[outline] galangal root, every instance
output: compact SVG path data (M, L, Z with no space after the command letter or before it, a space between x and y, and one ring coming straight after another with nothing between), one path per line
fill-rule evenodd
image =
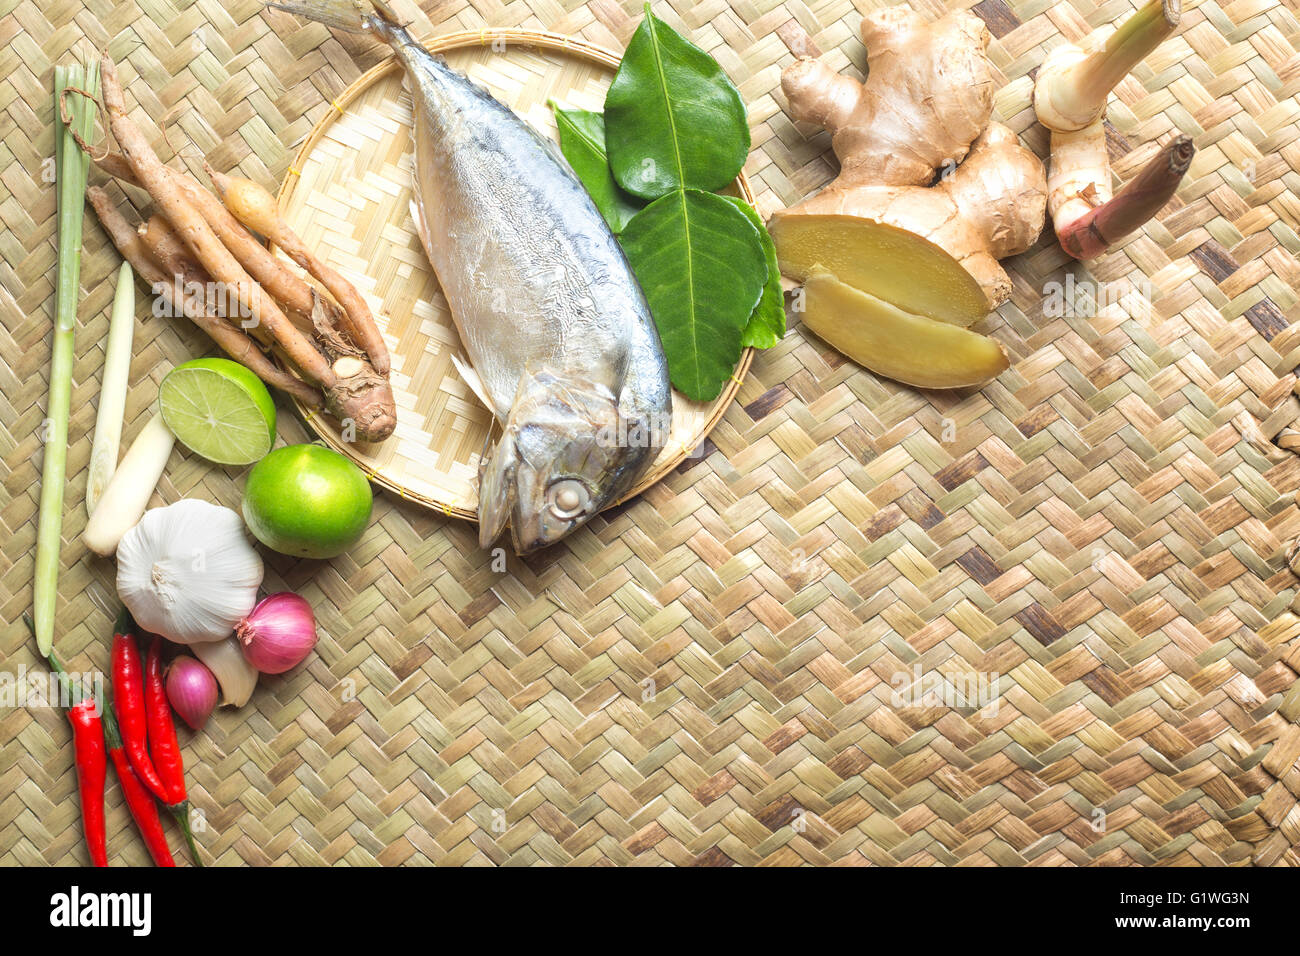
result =
M309 404L320 405L323 399L319 390L275 364L258 346L256 342L209 308L206 302L186 292L184 276L177 282L177 273L169 273L152 258L139 231L122 216L107 193L101 187L93 186L87 190L87 197L113 243L143 281L165 300L172 314L183 314L201 328L231 357L247 367L266 382Z
M380 333L360 294L340 275L309 253L280 217L272 197L256 184L210 171L221 199L178 171L165 166L127 114L122 89L112 60L106 55L102 59L103 92L109 128L122 152L94 159L104 172L147 191L158 213L137 229L130 226L103 190L93 186L86 194L118 251L168 304L203 328L224 351L268 382L305 402L322 406L346 426L351 422L360 441L374 442L389 437L395 426L395 403L388 379L389 358ZM328 290L336 302L321 295L260 243L250 228L280 246ZM270 346L302 376L280 369L262 349ZM208 290L202 298L192 294L194 288ZM244 219L251 207L256 215Z
M1178 136L1161 149L1125 187L1112 196L1111 171L1103 124L1109 92L1144 58L1176 30L1180 17L1180 0L1152 0L1116 29L1108 27L1094 32L1077 44L1068 44L1052 49L1036 77L1033 102L1038 120L1051 131L1048 209L1063 250L1080 261L1095 258L1154 216L1171 199L1192 161L1195 149L1189 136Z
M808 283L805 323L861 364L893 379L933 388L959 387L987 380L1006 367L1005 355L993 341L979 348L956 347L939 362L932 350L951 339L954 328L972 325L1011 296L1011 282L998 260L1026 251L1036 241L1044 223L1047 186L1042 164L1007 127L992 121L995 72L985 53L991 38L981 19L961 9L933 23L904 7L894 7L867 14L860 29L869 54L866 82L836 74L816 59L802 58L783 72L782 87L793 119L817 123L830 131L842 172L824 191L772 217L769 226L784 274ZM828 322L867 322L870 315L885 322L879 330L830 332ZM881 348L881 331L895 338L887 360Z

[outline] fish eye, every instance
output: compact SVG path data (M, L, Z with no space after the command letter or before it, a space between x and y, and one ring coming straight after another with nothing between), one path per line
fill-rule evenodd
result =
M554 517L561 519L571 519L583 513L590 503L590 495L585 484L577 479L562 479L552 484L547 490L548 506Z

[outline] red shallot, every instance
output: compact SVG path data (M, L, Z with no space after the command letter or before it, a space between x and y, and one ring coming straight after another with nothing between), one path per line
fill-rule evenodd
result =
M216 679L208 667L198 660L186 654L174 659L167 670L165 687L168 701L185 722L195 730L201 730L217 704L219 689Z
M317 642L316 624L312 610L307 601L293 592L280 592L263 599L245 619L238 624L235 632L247 661L260 672L268 674L281 674L295 667L307 657Z

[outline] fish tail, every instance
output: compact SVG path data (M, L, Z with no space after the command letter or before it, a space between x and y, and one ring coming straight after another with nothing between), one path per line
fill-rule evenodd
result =
M348 32L360 33L379 25L400 27L401 23L394 12L385 0L267 0L266 6L285 11Z

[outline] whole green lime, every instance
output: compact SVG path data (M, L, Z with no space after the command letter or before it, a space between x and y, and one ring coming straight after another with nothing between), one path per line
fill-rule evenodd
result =
M331 558L344 552L360 539L369 521L373 503L372 490L362 471L340 453L316 444L301 444L282 447L269 453L250 470L245 486L242 510L246 525L258 540L271 549L290 555L314 558Z

